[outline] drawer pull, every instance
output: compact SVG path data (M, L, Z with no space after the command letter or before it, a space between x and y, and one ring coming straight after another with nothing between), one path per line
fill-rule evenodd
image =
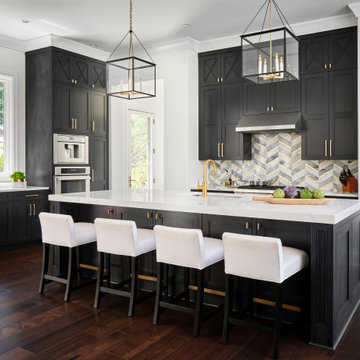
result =
M328 143L328 140L325 140L324 145L324 151L326 158L328 155L328 149L327 151L328 145L327 147Z
M257 229L259 232L260 228L260 223L257 223Z
M247 231L249 228L249 222L246 221L245 228Z
M39 194L28 194L24 196L27 197L29 198L32 197L39 197Z
M29 204L29 216L32 216L32 204Z
M155 220L159 220L160 216L157 212L155 215Z
M331 138L329 141L329 148L330 156L333 156L332 146L333 142Z
M109 215L113 214L114 210L112 209L108 209L107 211L107 215Z
M36 205L34 202L33 207L33 216L37 215L36 214Z
M148 211L146 216L148 220L149 219L151 218L151 213L149 212Z
M221 143L221 157L224 157L224 143Z

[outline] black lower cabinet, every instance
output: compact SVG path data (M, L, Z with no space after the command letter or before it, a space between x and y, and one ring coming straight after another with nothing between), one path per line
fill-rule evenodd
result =
M48 191L32 192L34 191L18 191L14 193L12 192L0 194L0 247L4 246L8 247L21 245L31 241L41 240L41 231L40 222L38 216L40 212L49 212L49 203L47 199Z
M2 246L11 244L12 238L12 221L11 223L12 217L12 205L11 194L0 194L0 230L1 228L0 235L0 247Z

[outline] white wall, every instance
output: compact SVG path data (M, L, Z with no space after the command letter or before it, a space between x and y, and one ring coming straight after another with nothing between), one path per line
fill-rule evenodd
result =
M15 122L14 126L15 136L15 144L11 144L11 146L15 145L15 170L25 171L25 56L23 51L4 46L0 44L0 73L15 76L15 99L14 118ZM10 181L6 177L5 181Z

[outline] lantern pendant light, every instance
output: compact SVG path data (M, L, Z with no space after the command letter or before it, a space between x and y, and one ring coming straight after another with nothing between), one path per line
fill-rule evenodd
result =
M110 96L127 99L134 99L156 97L156 65L147 51L136 35L133 29L132 4L132 0L129 1L129 30L113 51L106 63L107 71L107 94ZM145 55L140 58L136 53L140 51Z
M259 84L291 80L297 80L299 77L299 40L277 4L275 0L266 0L260 9L245 30L241 38L242 60L243 72L242 76L247 79ZM262 27L261 31L248 34L245 34L263 9L265 13L262 23ZM283 27L273 29L272 13L274 7ZM269 30L264 30L268 13L269 15Z

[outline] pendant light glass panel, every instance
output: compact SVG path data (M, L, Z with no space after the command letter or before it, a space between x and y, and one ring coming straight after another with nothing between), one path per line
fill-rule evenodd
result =
M246 78L258 84L291 80L297 80L299 77L299 39L286 28L276 29L258 32L241 36L243 75Z
M156 97L156 65L152 62L141 59L134 56L123 58L107 61L107 76L108 80L107 87L107 93L112 96L128 99L134 99L150 97Z

